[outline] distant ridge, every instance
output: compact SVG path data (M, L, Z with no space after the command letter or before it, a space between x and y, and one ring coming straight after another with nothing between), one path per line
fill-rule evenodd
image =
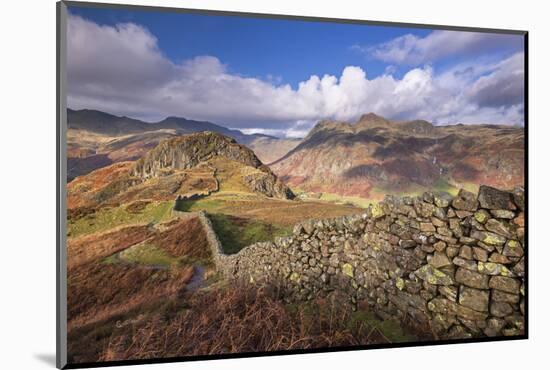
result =
M300 140L288 139L280 139L273 136L262 134L245 134L239 130L227 128L210 122L190 120L185 118L172 116L154 123L150 123L123 116L118 116L100 111L87 109L77 110L68 109L68 180L114 163L131 160L137 160L163 140L172 137L208 131L215 132L234 139L239 143L247 146L254 151L263 163L269 163L278 159L298 144Z
M348 196L371 198L387 193L417 192L421 189L451 190L457 186L483 183L504 188L511 188L517 185L523 185L524 147L524 131L521 127L486 125L459 125L435 126L426 120L392 121L373 113L366 113L353 123L331 120L323 120L318 122L300 144L270 165L274 172L291 186L311 192L325 192Z

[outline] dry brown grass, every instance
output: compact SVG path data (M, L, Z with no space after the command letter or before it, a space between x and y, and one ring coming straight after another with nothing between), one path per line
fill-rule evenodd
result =
M68 304L68 326L69 330L105 320L111 317L128 313L142 305L156 302L160 299L169 299L183 292L187 283L193 275L193 267L166 269L155 269L143 266L122 264L104 264L96 263L84 265L74 269L69 277L67 298Z
M122 227L106 232L97 233L75 238L70 238L68 242L68 268L70 277L74 268L83 264L104 258L115 253L123 250L152 236L154 232L151 228L144 224L125 227Z
M185 256L192 259L198 259L205 260L211 258L211 252L208 245L206 234L200 221L197 217L183 219L177 219L169 222L166 229L150 240L151 243L161 248L174 257Z
M175 357L214 354L238 353L287 350L357 345L387 342L386 338L376 329L363 322L354 322L350 320L352 312L348 306L337 297L298 305L287 306L271 292L248 287L235 287L231 289L220 289L212 292L196 294L187 301L191 308L168 315L153 315L133 326L132 330L119 330L114 332L99 356L100 361Z

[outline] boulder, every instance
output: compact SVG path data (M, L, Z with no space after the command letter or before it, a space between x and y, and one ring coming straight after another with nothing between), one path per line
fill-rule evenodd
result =
M520 281L516 279L508 277L500 276L492 276L489 281L489 287L491 288L500 290L506 292L515 294L519 294L520 290Z
M437 269L440 268L451 265L451 261L447 255L441 252L435 252L431 259L430 259L428 263Z
M430 284L435 285L452 285L454 282L452 278L440 270L428 264L421 267L415 271L415 275L419 278Z
M457 283L463 284L467 286L472 288L483 289L489 289L489 277L486 275L459 267L455 275L455 279Z
M484 312L488 311L489 305L489 291L485 290L476 289L464 286L461 286L459 294L459 304L472 309L480 312Z
M486 209L495 210L515 210L516 206L512 200L512 194L489 186L482 185L479 189L478 196L478 200L481 207Z
M476 211L478 206L478 201L474 193L461 189L455 198L453 199L452 204L453 207L458 210L469 211Z

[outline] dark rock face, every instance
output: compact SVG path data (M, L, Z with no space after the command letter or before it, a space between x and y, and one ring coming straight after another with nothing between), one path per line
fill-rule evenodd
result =
M257 168L263 165L252 151L237 143L234 139L218 134L211 132L202 132L189 135L181 136L161 142L157 147L152 150L143 158L138 161L134 169L133 174L142 178L157 177L162 176L164 171L188 169L196 166L200 163L218 156L237 161L249 166Z
M246 166L260 170L249 176L244 176L243 180L251 190L268 196L286 199L292 199L294 196L290 189L279 180L256 156L253 151L244 146L239 144L232 138L216 133L206 131L177 137L163 141L159 145L138 161L132 171L132 175L144 179L164 176L178 170L183 170L195 167L203 162L220 157L239 162Z
M479 189L479 195L478 197L481 207L492 210L515 210L516 206L512 200L512 194L508 192L502 191L492 187L483 185Z
M243 180L248 186L252 191L256 192L261 193L270 197L280 198L287 199L291 199L295 197L291 190L280 181L274 174L270 172L264 172L251 174L244 176Z
M288 300L306 300L335 291L348 297L350 303L365 302L382 317L413 322L419 325L428 324L440 338L469 338L475 336L521 335L524 331L524 266L523 255L525 251L523 224L495 218L483 205L503 207L503 203L494 199L511 199L511 192L488 198L485 190L483 202L474 193L462 192L455 199L427 194L417 198L387 197L384 201L369 207L364 214L324 220L312 220L295 225L292 236L277 239L273 242L254 244L226 258L220 268L230 277L258 284L277 281ZM514 220L522 218L522 211L513 209ZM490 194L498 194L490 188Z

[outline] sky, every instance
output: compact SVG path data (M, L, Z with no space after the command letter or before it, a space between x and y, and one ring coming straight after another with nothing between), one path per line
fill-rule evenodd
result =
M330 119L353 122L365 113L373 112L386 118L400 120L424 119L436 124L501 124L524 125L524 72L523 37L519 35L439 30L246 17L158 12L135 10L70 7L67 31L67 52L68 106L73 109L94 109L154 122L169 116L208 121L249 133L264 133L282 137L303 137L319 120Z

